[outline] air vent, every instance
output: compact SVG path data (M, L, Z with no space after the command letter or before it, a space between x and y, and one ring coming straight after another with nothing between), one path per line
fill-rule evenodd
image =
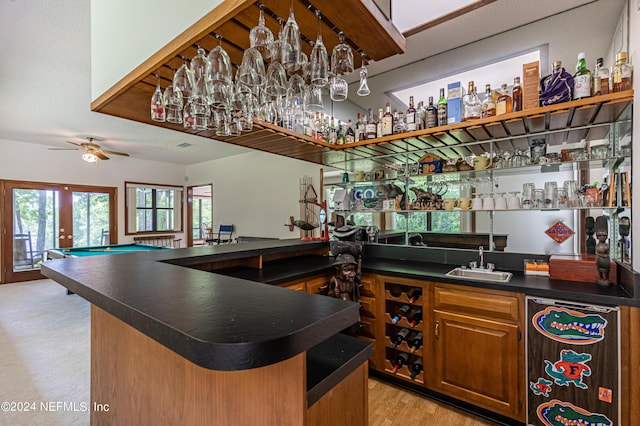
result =
M190 143L185 142L177 145L179 147L186 148L190 146L192 146L192 144Z

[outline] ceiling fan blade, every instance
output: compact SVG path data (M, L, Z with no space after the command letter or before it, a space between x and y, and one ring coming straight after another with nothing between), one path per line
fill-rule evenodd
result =
M80 147L83 145L80 144L75 142L69 141L64 141L66 142L73 145Z
M99 159L104 160L109 160L109 157L108 157L101 152L96 152L94 153Z
M104 149L100 150L104 153L115 155L128 156L129 156L129 154L121 152L113 151Z
M50 150L72 150L76 151L80 149L78 148L47 148Z

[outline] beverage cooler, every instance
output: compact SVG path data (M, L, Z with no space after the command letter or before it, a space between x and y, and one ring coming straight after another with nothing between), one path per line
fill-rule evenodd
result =
M619 381L619 308L579 304L555 300L527 297L527 396L527 424L536 426L577 425L619 425Z

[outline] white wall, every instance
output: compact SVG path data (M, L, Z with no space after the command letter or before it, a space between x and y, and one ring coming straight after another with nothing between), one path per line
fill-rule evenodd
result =
M125 236L124 221L124 181L175 185L185 185L186 166L147 161L129 157L125 158L115 157L107 161L101 161L98 166L81 160L81 151L49 151L46 146L5 140L0 140L2 147L2 154L0 158L0 179L25 181L59 183L114 187L118 187L118 243L133 242L133 236ZM183 238L183 247L186 242L184 234L176 233L177 238Z
M153 0L91 0L91 41L92 63L92 100L97 98L150 56L222 2L218 0L163 1Z
M213 221L215 226L221 224L236 224L236 235L247 236L286 238L298 238L300 234L297 228L292 232L283 225L289 222L290 215L300 220L299 189L300 179L306 176L312 177L316 194L321 195L319 186L320 166L310 163L256 151L249 153L203 163L187 167L190 185L213 184Z

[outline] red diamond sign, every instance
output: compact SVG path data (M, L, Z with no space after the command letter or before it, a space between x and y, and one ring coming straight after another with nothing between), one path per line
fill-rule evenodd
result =
M573 235L574 231L565 225L562 221L558 221L544 232L557 243L562 243Z

